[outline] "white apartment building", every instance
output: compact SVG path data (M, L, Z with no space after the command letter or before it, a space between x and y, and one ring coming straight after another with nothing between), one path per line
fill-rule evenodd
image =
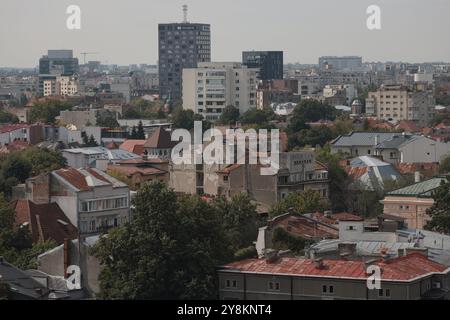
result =
M240 63L228 62L217 62L213 63L206 62L199 63L197 68L193 68L183 69L183 109L192 110L197 114L201 114L205 119L213 121L217 120L226 106L231 105L239 109L241 115L251 108L256 108L257 102L257 69L248 68Z
M372 115L377 117L378 119L396 122L403 120L408 120L416 122L420 126L425 126L435 117L435 101L432 92L426 91L411 91L404 87L399 85L387 85L381 87L377 92L370 92L366 101L366 111L367 115Z
M61 96L72 96L78 93L78 83L76 79L72 76L56 76L55 78L49 79L43 81L43 96L52 96L56 95Z

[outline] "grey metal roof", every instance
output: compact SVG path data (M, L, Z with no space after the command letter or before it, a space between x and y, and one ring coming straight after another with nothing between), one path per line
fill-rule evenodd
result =
M384 141L377 145L377 149L397 149L401 147L403 145L411 142L420 138L420 136L414 135L397 135L389 139Z
M392 191L387 194L390 196L406 196L427 197L431 197L434 190L441 186L442 182L447 182L448 180L444 177L436 177L431 179L411 185L397 190Z
M392 137L400 134L396 133L376 132L352 132L346 135L342 135L334 140L332 143L333 146L338 147L364 146L375 146L387 140L392 139Z

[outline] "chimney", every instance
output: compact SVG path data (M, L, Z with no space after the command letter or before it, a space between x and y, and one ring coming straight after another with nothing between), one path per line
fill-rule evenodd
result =
M418 171L416 171L414 176L415 178L415 183L419 183L421 180L420 172Z
M66 238L65 237L63 246L64 250L64 277L67 278L68 274L67 275L67 270L70 264L70 240Z
M403 257L405 254L405 249L398 249L398 257Z
M316 269L324 269L325 266L322 258L318 258L314 260L314 264Z
M269 249L265 251L265 258L267 263L270 264L275 263L278 261L279 257L279 251L277 250Z

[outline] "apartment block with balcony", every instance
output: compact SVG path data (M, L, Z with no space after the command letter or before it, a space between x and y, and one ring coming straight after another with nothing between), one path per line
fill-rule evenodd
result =
M239 63L227 62L219 62L215 63L199 63L197 68L183 69L183 109L194 110L194 113L202 115L207 120L214 121L218 119L225 107L231 105L239 109L241 114L246 112L251 108L256 108L257 102L257 69L251 69Z
M417 125L422 127L427 126L434 117L436 113L435 108L435 101L432 92L428 91L412 91L403 86L397 85L385 85L375 92L370 92L366 101L366 114L375 116L379 119L395 122L399 122L403 120L413 121Z

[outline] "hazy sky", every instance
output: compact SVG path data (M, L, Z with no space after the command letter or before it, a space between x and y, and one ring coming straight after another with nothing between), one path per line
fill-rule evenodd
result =
M365 61L382 61L386 60L418 62L429 61L450 61L450 20L448 16L450 9L450 0L231 0L13 0L0 0L0 67L35 67L39 58L48 49L73 49L76 55L83 61L79 53L85 51L102 53L87 58L92 60L125 65L135 63L156 64L158 54L157 35L157 24L163 22L180 22L182 18L182 4L189 5L189 20L193 22L210 23L212 31L212 61L240 61L242 50L284 50L286 62L316 63L319 55L361 55ZM366 8L372 4L380 5L382 12L382 31L369 31L366 27ZM72 4L80 5L82 12L82 29L73 31L66 28L66 8Z

